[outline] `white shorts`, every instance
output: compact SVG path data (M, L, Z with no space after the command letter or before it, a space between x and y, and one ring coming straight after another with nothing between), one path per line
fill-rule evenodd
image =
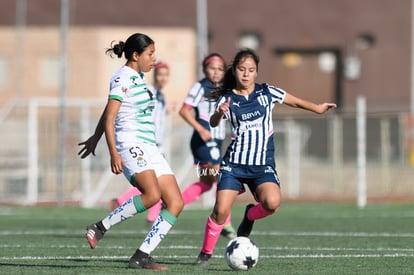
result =
M172 175L173 173L168 163L157 147L153 145L145 143L138 143L138 144L122 150L120 154L124 162L123 173L130 183L132 182L133 176L138 173L148 170L154 170L157 178L163 175Z

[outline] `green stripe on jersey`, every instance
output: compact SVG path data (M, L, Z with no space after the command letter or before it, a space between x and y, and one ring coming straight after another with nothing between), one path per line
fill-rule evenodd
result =
M153 115L150 113L139 113L136 117L139 118L150 117Z
M109 95L109 97L107 98L117 100L121 102L123 101L123 98L119 96L115 95Z
M156 135L155 134L155 132L151 130L146 130L139 129L136 131L143 133L147 133Z
M148 92L146 91L148 90L143 90L138 92L137 92L132 95L133 96L137 96L141 95Z
M154 125L154 122L150 121L144 121L140 122L140 124Z
M156 144L156 141L153 139L152 139L142 136L137 135L136 137L140 139L145 140L151 143Z
M135 88L143 87L147 85L145 83L141 83L139 84L132 85L131 84L130 89Z
M148 99L144 100L135 102L135 105L138 105L147 103L153 100L154 99Z

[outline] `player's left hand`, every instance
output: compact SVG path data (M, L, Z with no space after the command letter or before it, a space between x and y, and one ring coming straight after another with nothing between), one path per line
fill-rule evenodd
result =
M335 108L338 106L334 103L321 103L323 104L319 104L318 107L319 110L318 111L319 114L322 114L329 110L330 109Z

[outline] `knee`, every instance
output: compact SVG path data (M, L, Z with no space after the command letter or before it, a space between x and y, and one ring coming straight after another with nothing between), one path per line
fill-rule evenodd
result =
M165 201L164 201L166 209L175 216L178 217L179 215L182 211L184 207L184 202L181 196L182 195L175 197L173 199Z
M161 198L161 193L159 190L155 189L150 192L146 192L141 195L143 199L147 202L149 208L150 207L151 207L157 203Z
M178 196L180 197L176 197L178 198L172 201L174 202L171 203L173 208L179 213L183 210L184 206L184 202L182 196Z
M271 198L264 200L262 203L262 205L265 210L273 213L277 211L280 206L280 199L276 198Z
M225 221L230 214L230 212L229 210L221 209L217 209L215 207L212 213L211 217L215 223L220 224L220 225L225 223Z

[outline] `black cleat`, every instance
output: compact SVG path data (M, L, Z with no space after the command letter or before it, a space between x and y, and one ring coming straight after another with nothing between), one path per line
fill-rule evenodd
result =
M211 254L203 253L205 252L200 252L200 253L197 258L197 260L195 264L198 265L202 266L206 266L210 263L208 262L212 255Z
M104 234L105 233L101 231L96 224L92 224L86 227L87 232L86 233L86 239L89 244L91 249L97 248L96 247L99 241L103 238Z
M128 267L136 269L139 268L155 270L168 270L168 267L166 266L161 265L155 262L155 261L152 257L147 254L137 250L137 252L130 258Z
M248 210L254 206L254 204L251 204L247 205L245 210L244 217L238 228L237 232L237 236L249 237L247 236L249 236L251 232L253 227L254 221L250 221L247 217Z

